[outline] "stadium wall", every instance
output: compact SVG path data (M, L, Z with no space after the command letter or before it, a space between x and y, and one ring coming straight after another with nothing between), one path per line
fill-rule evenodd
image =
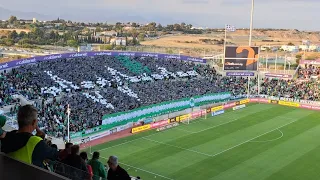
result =
M150 118L153 119L149 122L160 120L161 116L164 116L168 119L169 116L177 116L177 114L184 114L189 111L193 108L198 108L207 104L211 104L225 101L229 101L231 97L231 93L225 92L227 93L222 93L208 94L200 96L195 96L192 98L186 98L178 100L170 101L148 106L141 107L130 111L117 113L109 115L103 117L103 125L92 128L82 132L71 133L71 141L79 141L82 139L94 139L109 135L135 126L137 122L146 120Z

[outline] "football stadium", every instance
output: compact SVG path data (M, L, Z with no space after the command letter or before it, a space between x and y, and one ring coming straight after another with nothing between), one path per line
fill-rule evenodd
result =
M25 116L33 116L29 112L36 112L37 124L35 134L41 136L49 146L63 150L43 155L50 159L37 164L35 159L22 161L45 168L54 173L70 179L105 178L109 163L114 163L133 179L270 179L317 179L317 151L320 144L317 138L319 134L319 81L313 78L320 73L312 66L299 66L293 75L273 74L260 72L257 68L257 59L242 60L232 56L241 49L240 54L252 51L257 54L258 49L245 47L226 47L225 70L218 70L204 59L185 56L151 53L129 52L86 52L41 56L8 62L1 65L2 93L2 118L7 121L7 126L13 129L20 129ZM14 151L11 141L23 141L14 134L8 132L2 140L1 150L14 158L21 158ZM87 168L82 168L82 163L90 159L87 163L100 162L104 173L91 175ZM81 151L81 161L75 161Z
M127 169L130 174L143 177L147 179L266 179L317 179L317 163L318 159L316 153L320 144L316 138L319 134L318 123L319 113L315 111L291 107L299 104L291 103L282 106L274 104L268 100L255 98L248 104L241 109L234 108L214 111L224 113L217 115L197 118L192 120L187 124L182 124L168 129L147 131L142 133L96 146L90 147L90 151L100 151L105 158L110 154L118 154L121 159L121 165ZM230 104L234 106L235 102ZM218 108L214 107L209 110Z
M254 0L252 0L250 28L241 30L236 37L228 34L236 31L235 26L226 24L222 29L197 27L184 23L163 26L154 22L146 24L132 22L115 24L78 22L60 19L48 21L18 19L14 16L0 22L0 70L0 180L40 179L55 180L213 180L319 180L320 120L320 58L320 46L309 43L320 40L319 33L306 31L277 29L258 29L253 33ZM182 1L178 9L204 7L214 1ZM103 9L102 5L98 9L83 12L89 18L90 13L108 12L116 17L116 12ZM98 5L99 1L80 6L82 10ZM207 55L205 47L215 48L211 55ZM110 0L107 5L117 10L124 4L113 6ZM220 6L230 7L233 2L220 2ZM149 3L137 4L140 11ZM195 11L190 20L200 16ZM231 18L239 23L243 23L240 18ZM171 47L181 44L175 52ZM137 16L123 10L133 18ZM206 14L205 18L216 21ZM5 9L3 14L12 12ZM304 24L298 19L296 24ZM155 6L163 6L162 2ZM300 46L294 45L302 41ZM162 14L170 13L163 10ZM156 42L163 45L156 46Z

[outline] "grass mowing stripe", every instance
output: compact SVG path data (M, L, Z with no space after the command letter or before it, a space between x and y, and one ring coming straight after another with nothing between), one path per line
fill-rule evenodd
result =
M125 157L126 161L139 167L144 166L148 167L148 166L157 162L164 158L169 158L181 153L184 150L171 147L165 147L161 145L160 145L149 148L147 148L144 150L135 152ZM188 143L180 147L187 149L187 147L192 147L196 146L199 141L202 143L203 138L205 142L211 139L213 137L211 136L207 136L205 137L200 137L201 139L197 139L193 141L189 139L186 143ZM288 108L282 107L275 107L278 109L272 110L277 113L272 114L274 115L283 114L284 109L287 112L291 110L286 109ZM251 127L251 124L248 125L249 118L244 117L241 121L247 121L240 124L246 124ZM226 129L229 129L230 125L229 123L229 125L223 128L215 129L220 131L224 133ZM178 171L180 167L176 166L171 168L171 171ZM163 140L160 142L165 142L172 145L179 146L178 144L170 143L167 142ZM257 124L262 120L255 120L257 121L253 124ZM237 128L232 129L233 132L238 130L238 126ZM209 131L205 132L210 134L214 132ZM194 162L188 162L189 166L190 165ZM143 157L147 157L149 158L141 158L142 153ZM158 140L153 138L156 136L153 136L152 140ZM172 136L173 140L176 137ZM129 143L127 148L130 148ZM188 156L190 156L195 153L192 153ZM295 109L291 109L292 111ZM223 137L223 133L221 134ZM204 133L202 132L203 133L198 133L200 134ZM175 140L172 141L175 142ZM281 112L279 111L282 110Z
M213 155L211 156L213 157L221 154L225 152L235 148L244 144L260 137L264 135L279 129L286 126L291 124L299 120L299 119L292 121L288 123L278 127L274 129L264 133L248 140L238 144L232 147L220 152Z
M287 110L287 109L288 108L280 107L274 107L272 108L264 111L260 111L257 113L248 115L241 118L235 121L219 126L219 128L214 128L216 129L210 128L211 127L202 130L195 134L192 134L181 137L168 142L165 143L167 143L175 145L189 149L206 143L223 137L229 134L240 131L242 129L244 129L258 124L267 121L271 118L283 114L284 109L288 111L286 112L294 111L294 109ZM269 111L273 111L273 113L268 113L268 115L264 115L266 119L262 118L262 117L264 113L268 112ZM152 139L157 140L164 142L166 142L160 138L162 137L159 137L159 139L152 138Z
M177 180L197 179L203 179L218 178L218 174L226 173L237 166L241 167L242 163L255 158L260 154L272 149L308 130L319 124L319 121L315 120L315 116L302 117L298 114L308 111L299 109L282 106L272 105L255 105L242 110L226 113L226 115L232 114L243 116L237 121L231 122L226 125L222 125L217 128L215 128L194 134L199 138L193 140L189 133L183 132L173 129L152 135L152 140L166 143L188 149L197 146L202 139L208 140L221 137L248 127L253 127L260 122L265 122L273 118L280 118L283 114L298 121L281 128L285 135L279 140L262 143L245 143L235 148L231 149L213 157L209 157L181 149L161 145L155 145L147 141L135 141L139 143L129 143L101 152L102 156L108 157L112 151L116 156L118 152L121 161L129 164L133 167L139 167L139 168ZM207 128L220 121L224 121L226 117L224 115L212 118L187 126L179 126L186 130L194 130L199 131ZM146 132L130 138L105 144L104 148L107 146L138 138L145 137L154 133ZM153 179L152 174L138 170L138 175L145 179ZM142 146L133 154L128 153L128 156L122 156L125 151L122 149L128 150L138 146ZM255 139L260 140L271 139L267 137L275 137L273 131ZM246 168L240 173L255 174L263 171L263 169L251 173L252 168ZM258 111L258 108L264 108L264 106L271 109ZM128 171L135 174L133 168ZM240 175L235 175L232 179L236 179ZM185 139L185 143L179 141ZM259 111L261 115L256 115ZM310 179L318 179L316 178L307 178ZM285 158L281 156L279 159ZM246 179L250 179L249 175ZM214 145L219 147L219 144ZM160 175L158 178L161 179Z
M267 121L263 121L254 125L244 128L238 130L215 139L209 140L207 142L200 145L195 146L191 149L203 152L205 153L214 154L229 148L235 145L239 144L239 143L260 135L263 133L276 128L290 121L295 119L284 117L287 115L284 113L282 113L281 116L276 116L269 119ZM306 116L309 113L302 113L299 111L291 111L290 114L294 114L297 118ZM215 146L218 144L220 146Z
M95 146L99 151L102 151L110 149L116 147L121 146L126 144L131 143L144 138L159 134L163 133L164 135L166 132L166 131L158 132L151 130L147 133L145 132L140 134L139 136L137 135L133 135L132 137L136 136L136 138L131 138L130 137L124 138L121 140L124 141L118 144L115 143L117 140L115 141L109 142L102 145ZM179 129L179 130L191 133L198 133L211 129L219 127L233 122L238 120L240 119L236 119L234 120L225 122L225 123L220 124L200 130L196 132L191 132L181 129ZM104 146L114 143L116 144L112 145L108 147L99 149L101 147L99 146ZM175 128L168 130L168 131L172 130L171 131L176 129L180 127L176 127ZM228 119L228 116L224 116L222 117L227 117ZM130 139L131 140L127 140L125 139ZM234 112L236 111L232 111L230 112ZM250 106L253 107L253 105ZM247 110L245 109L244 109L242 110ZM202 120L198 121L201 122L201 121ZM261 107L260 109L262 110Z
M265 180L280 180L284 179L297 180L306 179L304 180L311 179L315 179L315 177L319 177L320 175L319 168L320 170L320 164L319 166L320 158L320 145L297 159L279 170L271 175Z
M187 149L182 147L176 146L169 144L154 140L146 138L142 138L148 141L155 142L155 143L164 145L180 149L187 151L188 151L199 154L206 156L211 157L212 155L204 153L190 149Z
M320 124L307 130L303 132L296 136L287 140L260 154L247 160L227 171L218 176L215 180L232 179L237 180L247 179L249 175L250 179L264 179L286 166L305 154L311 151L320 145L320 141L316 138L311 138L316 136L320 136ZM243 173L241 172L248 170L246 169L251 168L251 173ZM301 146L300 142L304 142L304 146Z
M291 124L281 128L281 130L285 133L284 137L276 141L264 143L246 143L238 147L225 152L223 154L213 157L205 159L199 162L193 164L187 167L168 175L173 178L179 180L189 179L195 175L198 179L208 179L216 177L225 172L227 174L229 170L236 166L241 166L241 162L242 163L268 150L273 148L294 137L320 124L320 122L314 115L314 111L311 115L297 119L297 121ZM247 167L249 168L240 173L247 174L252 173L252 167ZM259 171L255 171L255 173L259 173ZM249 176L246 180L250 180ZM238 177L236 174L234 178ZM264 135L268 136L269 134ZM260 169L261 171L264 169ZM300 145L303 146L303 144Z

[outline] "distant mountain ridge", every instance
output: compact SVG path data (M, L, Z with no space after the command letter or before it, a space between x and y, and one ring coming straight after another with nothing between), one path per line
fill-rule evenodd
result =
M33 12L27 12L15 11L11 10L1 7L0 8L0 18L1 20L5 20L9 19L11 15L15 16L19 19L30 19L35 18L41 20L51 20L57 18L52 16L46 15L45 15Z
M197 21L198 17L196 15L192 18L185 19L185 14L177 14L173 15L161 13L151 12L138 12L132 11L128 12L128 11L124 12L120 10L111 9L105 10L94 10L96 11L88 10L82 10L77 13L72 13L54 14L46 15L34 12L26 12L10 10L6 8L0 7L0 20L7 20L11 15L15 16L19 19L30 19L35 18L39 20L53 20L58 18L58 17L62 19L75 21L82 22L106 22L110 23L123 22L131 22L144 23L155 22L163 24L163 25L168 24L179 23L184 22L188 24L198 25Z

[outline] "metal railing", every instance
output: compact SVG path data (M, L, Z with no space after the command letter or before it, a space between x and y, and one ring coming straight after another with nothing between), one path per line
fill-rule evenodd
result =
M87 171L82 170L66 164L64 164L58 161L53 161L55 162L48 162L47 164L47 168L51 171L68 178L74 180L85 180L100 179L104 179L100 177L92 174L91 174Z

